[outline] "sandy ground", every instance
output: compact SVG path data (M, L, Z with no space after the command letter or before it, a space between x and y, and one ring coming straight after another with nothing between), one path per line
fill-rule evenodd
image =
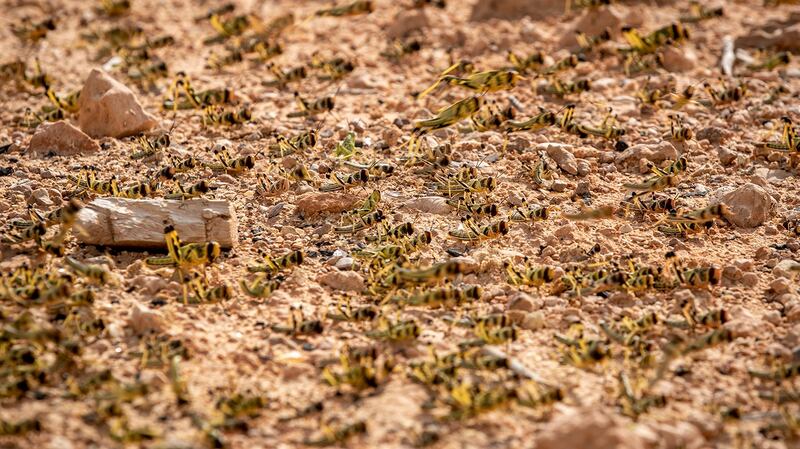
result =
M215 33L207 21L192 20L213 5L203 2L133 0L132 12L120 18L107 18L86 1L6 2L0 28L2 62L39 60L60 93L80 88L89 72L109 58L95 59L101 43L82 40L81 34L131 22L142 27L148 37L171 34L176 44L153 51L168 64L170 76L140 87L118 70L110 74L133 89L146 110L158 116L163 130L171 130L171 153L212 160L211 148L226 138L233 155L256 155L256 168L234 178L202 168L181 175L186 184L206 178L216 186L213 197L232 201L238 216L240 243L207 270L212 283L235 285L235 298L216 304L184 305L170 269L155 270L143 265L147 253L91 247L68 239L68 254L80 260L109 255L121 283L97 289L93 310L106 327L97 337L83 339L77 364L25 394L0 398L0 418L9 423L38 418L42 429L0 439L0 447L201 447L213 444L206 435L220 413L214 408L218 398L240 392L264 399L264 406L237 428L219 430L229 448L294 447L320 437L320 429L365 421L368 431L345 444L351 447L412 447L425 430L439 437L429 447L792 447L796 429L780 414L797 415L796 403L779 404L761 397L791 385L750 378L747 369L769 370L792 362L799 344L797 282L775 266L798 255L798 238L780 225L798 209L797 172L778 157L765 156L747 142L778 138L778 117L799 114L792 92L767 105L771 89L781 83L794 93L799 87L797 64L748 74L740 61L737 66L749 88L745 99L712 107L692 103L680 110L697 139L671 144L690 164L679 185L666 191L686 210L704 207L726 189L754 182L773 199L765 223L747 229L720 221L707 233L685 237L666 236L656 229L663 214L631 214L598 220L570 221L559 214L620 203L629 192L622 186L646 178L638 159L623 164L613 143L597 137L582 139L552 127L537 133L513 133L505 150L503 132L462 132L455 127L430 134L434 144L450 143L453 167L481 164L481 176L493 176L498 186L485 198L501 207L497 218L479 220L481 225L509 216L518 198L553 208L549 220L510 224L509 234L468 245L448 237L464 213L435 214L404 206L411 199L429 196L431 179L402 162L413 123L468 95L468 90L450 86L418 101L411 95L432 84L453 58L471 60L480 71L507 66L506 50L528 55L537 49L556 60L568 55L563 44L586 15L613 16L614 41L562 76L589 78L593 89L564 99L538 93L534 87L545 81L531 74L514 89L484 95L505 107L511 95L525 109L515 114L524 120L544 108L555 112L574 102L576 121L597 124L611 106L628 145L658 146L669 129L670 108L641 107L634 95L647 81L647 74L626 76L613 49L625 45L617 30L628 23L647 31L675 21L688 3L660 6L648 2L614 4L614 13L591 11L544 19L469 21L471 1L408 13L406 2L376 1L373 14L342 18L312 17L326 2L238 2L237 9L269 20L290 11L299 19L278 38L285 52L270 61L286 69L308 63L313 53L355 61L356 70L337 81L319 80L315 74L282 90L265 84L273 78L262 62L244 61L216 70L203 68L209 54L222 48L201 43ZM482 285L484 295L468 308L384 307L387 318L415 318L423 330L416 340L397 345L365 336L379 322L339 323L324 318L322 335L286 336L269 328L287 321L290 305L300 305L307 317L323 316L343 295L319 278L364 241L364 234L338 235L319 227L339 224L341 213L298 216L297 199L314 191L337 160L333 150L349 131L371 144L355 159L396 164L395 174L347 192L361 199L374 189L382 191L381 208L393 226L410 220L418 231L431 230L434 241L412 257L412 265L424 267L460 254L472 273L457 276L455 285ZM458 342L474 338L470 328L449 325L445 317L507 311L520 325L517 340L498 347L565 395L559 404L529 408L514 403L460 420L448 419L447 388L422 386L407 376L409 361L426 359L429 345L441 354L456 350ZM613 354L600 363L575 367L553 335L569 335L580 322L588 339L606 339L598 325L651 312L680 321L680 301L689 298L701 312L725 308L733 341L672 359L662 379L643 394L663 395L667 401L633 418L626 415L617 375L625 371L638 386L655 376L657 363L643 368L627 359L620 344L608 343ZM5 221L25 216L31 190L48 189L54 208L76 188L66 177L89 164L128 183L166 162L131 161L132 139L101 138L102 152L86 156L35 158L23 152L35 130L22 125L26 107L37 109L49 103L40 89L3 81L0 141L16 143L0 162L14 173L0 178L0 214ZM675 250L687 266L717 266L724 274L721 284L710 288L573 295L506 283L503 261L560 267L615 261L663 265L666 252ZM678 48L688 66L674 72L658 69L649 75L651 86L697 86L697 99L708 100L701 81L719 85L723 36L741 36L774 22L797 20L790 6L767 8L754 1L725 3L725 16L689 26L691 39ZM187 72L197 90L227 86L253 108L253 120L243 125L204 128L199 110L169 112L160 105L178 71ZM373 346L396 365L377 387L358 392L325 384L320 362L336 358L344 345ZM93 419L111 386L70 397L66 386L106 368L123 384L148 383L149 393L120 403L130 429L151 428L153 439L124 443L115 438L110 425L121 418ZM132 310L143 306L153 315L158 334L183 341L189 349L179 367L190 403L178 404L167 365L142 368L138 354L145 338L136 334ZM302 248L307 258L267 300L244 297L237 285L260 249L276 256ZM535 184L520 162L537 163L537 144L562 142L589 170L574 176L550 163L559 186L552 191ZM273 197L256 193L256 172L276 175L278 166L290 167L303 162L317 179ZM288 135L318 127L321 141L312 151L282 159L265 156L277 133ZM394 61L380 55L389 43L386 35L413 23L424 14L426 26L409 34L423 49ZM2 247L3 274L25 263L62 267L62 259L43 255L29 244ZM37 44L24 44L9 31L9 25L29 16L36 20L56 16L58 27ZM286 118L294 110L293 89L310 98L334 95L335 109L314 119ZM676 335L690 341L713 329L680 330L660 324L644 332L658 361ZM524 383L506 370L464 371L460 376L479 385ZM5 326L27 309L9 299L0 303ZM320 400L324 409L295 419L284 419ZM723 412L735 407L744 419L723 419ZM367 305L373 300L355 292L352 304ZM28 307L46 325L44 308ZM719 155L722 148L735 154L730 160ZM588 186L590 196L573 195ZM597 243L600 254L585 255Z

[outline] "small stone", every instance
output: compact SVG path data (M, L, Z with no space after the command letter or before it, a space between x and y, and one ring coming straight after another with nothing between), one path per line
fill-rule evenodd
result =
M730 280L735 281L741 279L742 275L742 271L738 268L734 266L727 266L723 268L723 277Z
M79 107L79 126L88 135L94 137L108 136L118 138L130 136L154 128L158 123L156 117L144 111L141 105L132 91L126 86L119 82L103 71L98 69L93 69L86 81L81 91L78 103Z
M663 65L666 70L672 72L686 72L691 70L697 65L697 56L693 50L686 46L679 48L671 46L667 46L662 53L663 57Z
M550 189L554 192L560 193L566 191L569 186L569 183L563 180L559 179L557 179L552 182L550 186Z
M578 174L577 160L570 150L573 148L572 145L554 142L546 142L536 146L536 151L546 151L549 157L553 159L559 167L567 173L574 175Z
M733 135L733 133L727 129L722 128L715 126L709 126L698 131L696 135L696 141L708 140L711 144L718 144L726 140L730 139Z
M340 213L353 207L359 199L353 195L337 192L314 192L301 195L297 200L296 204L298 212L305 217L313 216L322 213Z
M336 268L343 271L349 270L353 270L355 265L355 260L351 257L340 257L333 266Z
M163 316L159 311L155 311L139 304L135 304L132 309L128 321L128 325L136 335L143 335L149 333L158 333L164 330Z
M426 196L412 199L404 203L404 207L426 213L430 213L442 215L446 215L452 210L450 205L448 205L445 198L437 196Z
M538 0L534 2L526 0L482 0L475 3L470 14L470 21L484 21L493 18L512 20L517 20L524 16L528 16L534 20L538 20L550 17L560 16L564 11L564 4L563 0Z
M784 294L789 292L791 288L789 282L786 278L777 278L770 283L769 288L774 294L779 295Z
M591 165L588 160L581 159L577 159L577 175L581 177L585 176L591 173Z
M744 273L741 278L741 283L746 286L749 287L754 287L758 284L759 280L759 276L755 273L751 272L747 273Z
M535 302L533 298L525 292L519 292L511 297L508 303L508 310L517 310L521 311L530 312L535 309Z
M50 154L54 154L60 156L71 156L87 154L91 154L100 151L100 144L91 138L79 129L68 122L64 121L52 122L54 123L46 122L41 124L37 127L34 135L31 139L28 151L34 156L40 157Z
M783 259L773 268L772 273L777 277L781 277L791 279L794 277L794 273L790 268L800 265L799 263L791 259Z
M734 161L735 161L738 155L735 151L733 151L726 147L719 147L718 152L718 156L720 163L724 166L730 165Z
M629 233L633 231L633 229L631 225L626 223L627 224L623 224L619 229L619 233L621 234L625 234Z
M321 276L317 279L320 283L329 287L335 290L346 291L359 292L363 290L365 285L363 277L359 274L353 271L332 271Z
M643 449L645 446L642 438L631 430L631 426L621 419L618 414L610 410L604 410L600 407L586 407L582 408L563 406L559 406L555 415L537 436L536 449L555 449L570 448L593 449Z
M170 282L169 280L158 276L146 275L139 275L131 279L129 283L134 290L144 296L152 296L161 291L169 286Z
M43 207L52 207L54 204L50 197L49 192L45 188L40 188L32 191L30 198L31 202Z
M572 240L574 237L575 227L572 223L568 223L554 231L553 235L560 239L565 240Z
M770 195L761 187L751 183L748 183L729 193L722 195L721 202L728 206L731 212L731 216L726 218L738 227L751 228L759 226L768 219L774 205L774 201Z
M639 161L644 160L657 164L667 160L676 160L679 155L673 144L665 140L657 144L639 144L631 146L615 157L616 164L630 167L639 165ZM648 171L646 167L642 170L640 166L640 171Z
M385 27L385 33L388 39L392 40L406 37L410 32L418 32L429 26L429 21L426 9L418 9L404 10L395 15L394 19L389 25Z

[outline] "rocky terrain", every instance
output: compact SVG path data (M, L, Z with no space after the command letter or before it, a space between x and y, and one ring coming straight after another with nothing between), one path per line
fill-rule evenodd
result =
M691 448L797 447L800 410L794 384L800 369L800 255L800 140L792 123L798 119L800 7L781 1L686 2L590 1L511 0L431 1L201 1L110 0L99 2L10 0L0 21L2 111L0 133L0 322L0 448L382 447Z

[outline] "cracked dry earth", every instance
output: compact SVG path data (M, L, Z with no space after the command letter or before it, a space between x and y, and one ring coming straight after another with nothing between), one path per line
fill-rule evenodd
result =
M176 270L146 265L154 250L92 246L75 226L64 242L67 257L109 269L112 280L100 286L30 241L1 245L0 448L151 447L155 448L344 446L351 447L476 447L605 448L797 447L800 413L793 385L800 361L800 301L797 290L798 214L797 147L792 135L782 140L783 116L796 119L800 71L792 56L775 67L753 67L781 51L797 51L798 7L749 1L720 2L724 15L683 24L690 37L658 40L641 59L653 66L626 75L622 27L631 25L643 36L692 13L688 2L620 2L564 14L563 2L494 0L411 8L412 1L374 0L372 13L340 17L315 16L328 1L239 1L222 21L247 13L265 23L292 12L295 22L269 38L283 49L266 63L253 52L218 69L206 68L207 59L237 45L235 37L205 46L216 33L207 19L194 20L221 2L132 0L131 9L111 18L97 1L5 1L0 24L2 63L25 62L26 74L3 73L0 139L0 215L6 224L28 217L28 206L47 213L76 196L86 205L103 194L82 190L70 177L86 176L81 167L93 166L102 182L115 175L123 187L152 176L175 156L215 164L213 150L226 146L233 157L253 156L254 168L231 174L204 165L176 175L183 186L207 179L213 189L204 196L229 202L235 212L238 241L205 269L209 286L230 285L231 298L186 305ZM141 131L96 130L121 110L94 117L83 106L65 118L91 135L61 131L43 148L34 144L30 113L51 104L34 78L37 58L59 95L80 89L97 67L130 89L154 120L141 126L153 138L168 131L171 145L149 159L131 159L140 148L131 136ZM469 119L421 136L416 154L408 150L415 123L470 95L478 95L485 111L510 109L520 122L548 110L560 120L574 103L574 124L599 128L610 107L622 137L581 136L558 124L531 131L511 129L504 118L480 132ZM161 107L181 70L196 90L228 87L253 114L245 124L204 124L202 110ZM477 71L508 68L508 50L525 57L541 50L546 60L528 68L513 88L480 92L446 84L415 100L451 63L469 59ZM275 257L302 249L304 263L275 275L277 289L266 298L251 298L239 286L262 251ZM630 202L630 186L656 179L650 165L664 168L681 157L688 163L656 197L674 201L675 211L643 211L651 194ZM406 222L432 242L382 258L364 238ZM319 192L334 176L355 173L345 162L393 164L395 172L337 192ZM336 233L335 227L369 222L347 213L378 189L383 222L358 233ZM490 176L496 185L463 201L497 205L497 216L475 215L447 194ZM317 129L317 145L283 157L272 150L278 135L287 137ZM480 285L480 297L413 305L409 298L439 289L462 291ZM310 118L296 117L295 89L306 100L332 96L335 108ZM168 34L175 42L149 51L151 60L124 66L131 47ZM258 189L258 179L283 180L303 165L310 177L273 194ZM351 60L355 69L335 79L311 64L314 57ZM588 78L591 89L562 97L546 92L553 76L567 82ZM444 262L454 270L419 286L400 276ZM56 27L35 43L11 30L54 18ZM306 66L307 78L277 86L267 64L284 69ZM103 30L138 25L143 33L110 49ZM529 286L505 266L539 268L552 282ZM575 30L597 37L607 27L611 40L584 51L575 43ZM346 299L354 310L371 305L379 318L341 321ZM413 319L409 338L381 338L389 324ZM285 331L293 306L320 325ZM38 282L42 289L66 283L72 295L29 294L25 287ZM169 73L142 80L135 75L158 57ZM576 65L549 76L546 68L572 53L582 54ZM514 220L529 208L548 207L546 220ZM724 203L720 217L692 218L692 211ZM670 132L671 114L693 132L687 140ZM419 43L419 50L389 58L394 43ZM53 275L49 280L25 281L24 265ZM699 232L675 232L682 216L698 223ZM474 324L489 313L503 314L502 324ZM160 199L176 186L168 179L151 195ZM758 141L794 146L790 152L768 149ZM478 234L503 221L508 232ZM721 92L724 79L730 95L710 95L703 83ZM448 167L425 162L447 155ZM94 302L78 300L87 289L94 293ZM696 90L689 101L680 97L688 86ZM459 183L453 176L477 168ZM352 350L372 347L359 357Z

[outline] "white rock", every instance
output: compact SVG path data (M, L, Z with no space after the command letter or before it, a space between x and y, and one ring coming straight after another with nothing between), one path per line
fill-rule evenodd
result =
M135 304L131 310L128 322L128 326L132 329L135 334L141 335L153 332L162 332L164 328L164 324L163 315L159 312L148 308L139 304Z
M115 247L161 248L166 246L163 235L165 223L170 223L175 226L182 241L187 242L217 241L224 248L233 247L238 241L237 221L233 207L229 202L221 200L194 199L185 201L156 199L143 199L137 200L107 197L95 199L81 210L78 215L77 223L83 231L75 233L82 243Z

